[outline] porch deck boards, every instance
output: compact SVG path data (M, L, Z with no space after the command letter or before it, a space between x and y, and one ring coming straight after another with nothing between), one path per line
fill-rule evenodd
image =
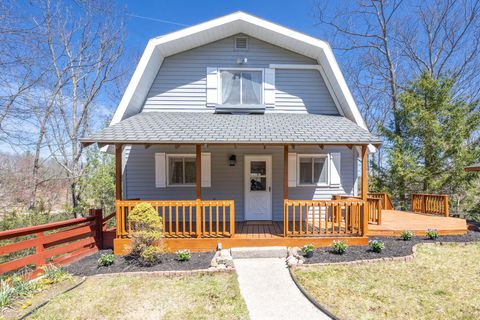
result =
M409 230L420 236L424 235L427 229L437 229L441 235L461 235L467 233L467 224L465 219L449 217L428 215L402 211L390 210L382 210L382 225L369 224L368 236L399 236L403 230Z

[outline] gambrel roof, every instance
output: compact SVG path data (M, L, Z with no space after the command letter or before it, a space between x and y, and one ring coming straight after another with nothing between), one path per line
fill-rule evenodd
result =
M80 140L85 144L96 143L113 145L114 144L156 144L161 143L184 144L222 144L226 143L269 144L343 144L375 144L381 144L380 139L343 116L308 114L280 113L259 114L224 114L202 113L168 112L142 112L118 123L110 126L88 137Z
M171 33L160 37L154 38L149 41L129 84L117 109L112 120L111 125L115 124L140 112L144 103L145 99L165 57L216 41L240 33L245 34L275 45L314 59L318 62L318 68L324 79L330 92L336 103L339 113L355 123L362 128L367 129L362 117L336 61L331 48L327 42L315 38L240 11Z

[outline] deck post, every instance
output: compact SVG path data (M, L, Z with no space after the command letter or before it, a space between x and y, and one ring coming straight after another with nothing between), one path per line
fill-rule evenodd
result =
M202 209L201 202L201 146L200 144L196 144L196 157L195 166L196 170L195 174L196 174L195 178L196 186L196 237L199 238L201 237L201 213Z
M368 204L367 200L368 192L368 172L367 168L368 162L368 158L367 145L362 145L362 196L362 200L364 204L363 216L362 225L362 233L364 236L367 235L368 231Z
M120 145L115 145L115 182L116 216L117 223L116 232L116 237L118 238L122 237L124 221L123 208L117 204L121 201L123 192L122 189L122 153L123 147L120 143Z
M284 206L284 237L288 236L287 235L288 221L288 207L285 206L285 201L288 200L288 145L284 145L284 175L283 180Z

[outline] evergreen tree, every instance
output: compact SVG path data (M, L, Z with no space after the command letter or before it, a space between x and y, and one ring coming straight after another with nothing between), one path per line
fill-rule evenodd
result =
M480 127L480 113L478 109L478 103L466 103L463 99L454 97L452 94L456 79L447 77L433 78L425 71L421 76L410 84L400 96L400 132L394 130L393 125L384 126L380 129L387 139L385 146L388 154L386 169L374 168L378 173L373 183L376 188L388 190L398 202L399 206L403 208L408 208L408 195L414 192L437 193L449 194L454 203L459 204L473 187L478 176L469 172L464 172L464 167L479 160L480 154L478 131Z

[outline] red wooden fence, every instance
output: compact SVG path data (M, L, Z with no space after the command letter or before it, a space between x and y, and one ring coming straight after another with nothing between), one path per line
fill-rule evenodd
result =
M64 265L75 261L104 247L104 233L112 232L106 230L106 221L116 215L113 214L105 218L102 217L102 210L98 209L91 209L90 216L83 218L79 218L29 227L8 230L0 232L0 240L6 240L13 239L24 236L34 236L33 238L23 239L0 246L0 255L5 255L33 248L35 249L33 253L0 264L0 274L7 272L16 270L29 265L35 265L35 274L41 271L41 267L47 264ZM111 242L108 236L105 242Z

